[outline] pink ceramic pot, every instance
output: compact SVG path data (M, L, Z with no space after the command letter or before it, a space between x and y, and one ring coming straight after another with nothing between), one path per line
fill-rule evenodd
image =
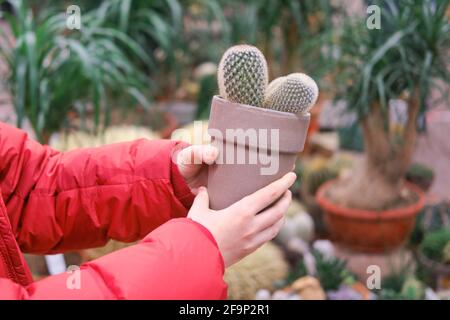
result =
M302 151L305 143L310 118L310 114L298 115L230 102L218 96L214 96L212 102L208 132L211 136L213 145L220 149L217 163L209 167L208 178L208 186L211 208L217 210L225 208L239 200L276 180L293 169L298 153Z

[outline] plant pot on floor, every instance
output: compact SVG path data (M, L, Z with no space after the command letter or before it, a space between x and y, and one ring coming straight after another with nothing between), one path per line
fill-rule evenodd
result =
M298 153L303 150L307 133L310 118L309 114L299 115L230 102L215 95L212 101L208 132L211 136L213 145L217 147L219 151L218 159L214 165L209 166L208 177L208 186L211 208L217 210L225 208L239 200L276 180L293 169Z
M410 205L394 209L381 211L375 211L342 207L329 200L327 196L327 191L337 180L331 180L320 187L316 195L317 201L325 213L325 221L332 239L353 250L371 253L376 253L387 252L396 249L406 242L414 227L416 216L424 206L425 200L424 193L417 187L408 183L406 185L409 190L417 195L417 201Z

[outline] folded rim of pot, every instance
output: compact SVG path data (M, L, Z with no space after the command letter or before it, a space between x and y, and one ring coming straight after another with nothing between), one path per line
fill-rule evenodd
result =
M212 100L208 133L215 139L225 140L228 143L232 143L262 150L270 150L288 153L297 153L302 151L305 144L310 118L310 113L300 114L296 114L242 104L230 102L216 95ZM272 137L279 140L274 145L272 142ZM272 129L278 130L278 137L276 132Z

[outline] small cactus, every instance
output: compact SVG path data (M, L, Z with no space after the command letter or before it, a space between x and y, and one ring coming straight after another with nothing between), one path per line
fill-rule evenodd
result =
M258 291L258 290L263 289L273 290L276 286L276 282L286 278L289 271L289 266L287 261L285 260L283 251L276 245L270 241L258 249L227 269L224 276L224 280L228 285L228 299L232 300L253 299Z
M237 45L228 49L223 55L218 68L218 82L220 95L225 99L231 102L239 103L259 107L263 107L265 92L268 82L268 73L266 60L263 55L256 47L248 45Z
M338 176L338 172L325 167L320 169L310 171L310 172L305 173L304 181L307 192L312 195L315 195L321 185L330 180L334 179Z
M268 85L265 96L264 107L267 108L284 112L289 112L297 114L302 113L307 113L315 103L317 100L319 91L317 85L313 79L305 74L301 73L293 73L284 77L280 77L275 79Z
M406 299L411 300L418 300L423 299L423 298L425 294L424 284L417 279L413 277L408 277L405 281L402 287L401 292L401 296Z
M444 260L444 249L450 241L450 228L443 228L438 230L427 233L422 242L420 248L423 254L428 258L434 261L442 263Z

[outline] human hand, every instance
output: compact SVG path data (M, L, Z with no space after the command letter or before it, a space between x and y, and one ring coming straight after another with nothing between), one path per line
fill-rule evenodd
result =
M291 202L291 193L288 189L294 182L296 178L295 173L290 172L278 180L233 204L227 208L217 211L209 209L209 198L206 188L200 186L199 191L189 212L188 217L204 226L211 232L215 239L222 254L226 267L230 266L255 250L265 243L273 239L278 233L284 222L284 216Z
M207 172L208 174L207 166L213 164L218 155L218 149L211 145L193 145L183 149L178 153L176 161L179 171L194 194L197 193L199 186L205 186L207 182Z

